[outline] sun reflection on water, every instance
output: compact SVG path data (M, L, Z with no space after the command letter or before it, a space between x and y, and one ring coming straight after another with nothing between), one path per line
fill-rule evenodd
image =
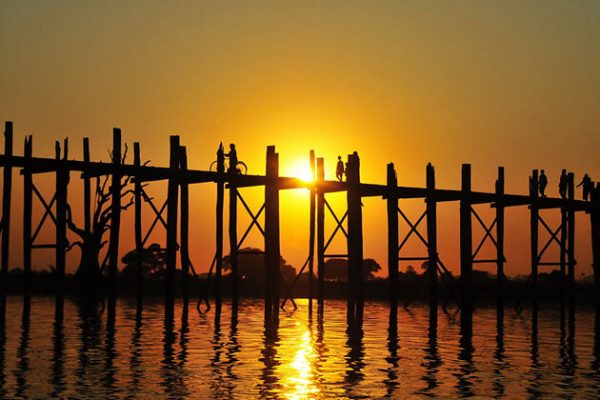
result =
M314 381L313 361L316 357L316 353L314 348L310 331L306 328L303 332L299 332L296 348L292 361L288 364L283 366L286 378L283 383L283 394L286 398L291 400L302 399L316 398L319 390Z

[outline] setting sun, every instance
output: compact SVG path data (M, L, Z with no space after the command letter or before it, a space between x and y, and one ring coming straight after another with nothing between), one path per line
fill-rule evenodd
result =
M299 160L291 164L289 168L288 168L283 171L283 175L298 178L306 182L310 182L314 180L314 179L308 160Z

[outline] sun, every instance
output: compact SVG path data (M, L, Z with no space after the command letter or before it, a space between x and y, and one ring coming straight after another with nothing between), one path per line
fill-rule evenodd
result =
M288 174L287 175L291 177L294 177L306 182L312 182L314 179L312 171L311 171L309 163L303 160L302 161L298 161L290 165L290 166L287 170Z

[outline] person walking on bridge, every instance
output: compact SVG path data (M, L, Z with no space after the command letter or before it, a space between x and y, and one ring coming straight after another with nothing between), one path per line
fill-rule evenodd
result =
M342 182L344 173L345 173L344 164L342 160L341 156L338 156L338 161L336 167L336 177L338 180L338 181Z
M546 177L545 172L542 168L539 178L538 186L541 197L546 197L545 190L547 186L548 182L547 175Z
M582 181L576 186L578 187L582 186L583 195L583 199L584 201L588 201L588 199L593 189L594 185L593 181L592 180L588 174L586 173L583 178Z
M561 197L561 198L565 199L567 195L568 181L568 176L566 170L567 169L563 169L559 180L559 193Z

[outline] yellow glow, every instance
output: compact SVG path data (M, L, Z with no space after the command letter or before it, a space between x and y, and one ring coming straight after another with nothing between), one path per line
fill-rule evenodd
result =
M313 380L312 361L316 355L315 351L313 347L309 331L305 331L298 343L299 347L295 354L294 358L290 365L290 369L284 394L287 399L299 399L314 398L314 396L319 390L314 384Z
M308 162L303 160L295 163L290 166L287 171L284 175L292 177L298 178L306 182L310 182L314 180L313 175Z

